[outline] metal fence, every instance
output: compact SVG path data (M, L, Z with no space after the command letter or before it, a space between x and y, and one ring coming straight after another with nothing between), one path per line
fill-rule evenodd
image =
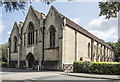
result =
M63 64L63 71L69 73L69 72L73 72L73 64Z

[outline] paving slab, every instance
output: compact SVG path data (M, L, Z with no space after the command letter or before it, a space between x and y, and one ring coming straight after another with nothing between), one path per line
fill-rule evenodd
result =
M92 78L105 79L116 80L120 80L120 75L106 75L96 74L92 74L80 73L68 73L69 76L74 76L88 78ZM66 73L65 73L66 75L68 74Z

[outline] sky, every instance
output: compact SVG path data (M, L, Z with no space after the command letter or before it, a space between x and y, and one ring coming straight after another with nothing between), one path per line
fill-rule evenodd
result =
M98 2L54 2L49 5L46 4L41 2L32 2L32 4L26 4L25 10L23 14L22 11L16 11L8 13L5 12L4 8L2 8L2 11L0 13L0 44L6 43L7 42L12 29L15 21L18 23L21 21L24 22L26 16L28 12L30 5L32 5L34 9L38 10L38 11L43 13L47 15L48 12L52 4L60 13L61 13L65 16L69 18L79 25L87 30L91 33L98 37L99 38L105 40L107 42L116 42L118 39L118 18L105 19L105 16L99 16L100 10L98 6Z

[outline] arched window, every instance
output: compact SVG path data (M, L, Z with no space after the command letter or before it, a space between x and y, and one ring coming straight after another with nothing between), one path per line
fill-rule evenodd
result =
M26 46L26 34L24 32L24 46Z
M95 56L95 52L93 55L93 61L94 63Z
M100 61L101 62L103 62L103 56L101 56Z
M101 43L101 48L100 53L102 56L102 45Z
M50 47L55 47L55 30L56 29L52 28L50 30Z
M14 52L17 52L17 37L15 35L14 40Z
M100 62L100 53L98 56L98 61L96 62Z
M88 44L88 57L90 57L90 41Z
M80 61L83 61L83 59L84 58L80 57Z
M34 44L34 26L32 22L30 22L28 26L28 45L30 45Z

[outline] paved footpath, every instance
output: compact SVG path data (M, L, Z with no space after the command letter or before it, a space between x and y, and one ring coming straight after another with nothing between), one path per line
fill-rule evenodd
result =
M80 73L68 73L69 76L73 76L82 77L86 78L84 77L88 78L92 78L103 79L116 80L120 80L120 75L106 75L96 74L92 74Z
M2 78L2 80L23 80L35 78L43 77L55 75L59 75L63 73L64 72L54 71L43 71L37 72L36 70L24 69L18 69L10 68L6 71L8 72L6 72L5 73L6 67L2 73L1 72ZM10 70L11 70L11 71L10 72Z
M1 74L0 78L3 80L110 80L108 79L112 80L110 79L114 80L119 79L119 76L115 75L100 75L92 74L76 73L69 73L67 76L67 73L59 71L45 71L43 70L39 72L37 70L25 69L8 68L3 68L2 70L0 69L2 72L0 72L0 76ZM120 82L120 80L116 80L119 82Z

